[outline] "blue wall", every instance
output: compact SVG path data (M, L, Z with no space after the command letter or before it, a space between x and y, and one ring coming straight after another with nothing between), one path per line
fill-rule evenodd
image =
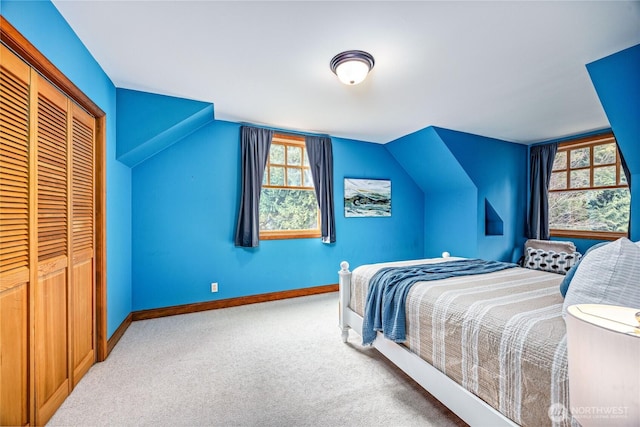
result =
M239 185L239 124L219 121L207 124L131 169L116 160L116 132L134 136L143 125L150 129L154 123L121 123L116 131L117 96L115 86L50 2L0 0L0 12L69 78L107 113L107 309L109 337L130 311L335 283L339 261L347 259L353 266L371 262L437 256L445 249L455 255L493 259L512 259L511 250L520 248L524 239L526 180L526 147L492 139L431 127L411 134L383 146L364 142L334 138L334 170L338 242L325 246L318 238L262 242L258 249L237 249L233 244ZM637 46L586 66L633 174L633 182L640 182L639 79L640 50ZM344 177L387 178L392 180L392 218L343 218L343 181ZM503 222L503 235L485 235L485 201ZM640 186L634 186L632 196L632 221L640 225ZM209 282L220 282L220 293L210 294ZM593 241L576 242L583 252ZM634 227L633 239L640 240L640 227Z
M436 131L454 155L478 189L477 202L477 229L478 251L476 256L491 259L510 260L515 257L513 251L518 252L522 246L525 226L526 198L524 190L527 186L527 147L523 145L461 132L437 128ZM502 222L502 235L488 235L485 223L485 204L489 204Z
M419 185L425 194L425 257L439 256L445 250L454 255L499 260L511 260L514 256L513 251L519 249L524 241L524 219L526 187L527 146L455 131L433 127L429 127L398 139L386 145L388 149ZM501 235L487 235L485 224L485 206L487 202L502 221L503 231Z
M50 1L19 1L1 0L0 9L3 16L78 87L106 113L106 129L107 221L107 316L108 337L112 335L115 330L131 311L131 170L116 160L116 91L114 85Z
M424 193L424 220L425 240L424 257L438 257L445 250L456 256L475 257L477 252L477 188L453 154L439 136L434 127L428 127L385 144L385 147L411 176Z
M636 45L587 65L587 69L608 118L621 150L631 172L632 190L631 217L632 229L631 240L640 240L640 45Z
M421 191L381 145L336 138L333 142L337 243L330 245L322 244L320 239L264 240L257 249L236 248L233 243L240 185L239 160L240 124L216 120L133 168L133 310L138 310L265 293L336 283L340 261L347 260L353 265L395 259L420 258L423 252L423 196ZM344 218L343 181L344 177L387 178L392 180L392 218ZM214 281L219 282L219 293L210 293L210 283Z
M425 245L424 254L425 258L438 257L445 251L449 252L452 256L458 256L474 258L481 257L478 252L478 233L477 222L479 215L477 208L478 200L478 190L474 188L451 188L447 190L446 186L442 191L425 193Z

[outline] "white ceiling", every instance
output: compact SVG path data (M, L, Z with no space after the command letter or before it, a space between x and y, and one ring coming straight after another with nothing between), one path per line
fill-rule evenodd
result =
M117 87L145 91L215 103L215 118L383 143L431 125L522 143L530 143L609 127L584 64L640 43L640 2L614 1L500 1L496 2L374 1L94 1L54 0L53 2ZM333 55L348 49L366 50L375 57L376 64L367 81L357 86L343 86L328 67Z

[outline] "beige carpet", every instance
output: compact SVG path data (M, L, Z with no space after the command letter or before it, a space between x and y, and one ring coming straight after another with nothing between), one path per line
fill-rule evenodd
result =
M54 426L179 426L457 426L465 424L373 349L360 347L360 336L351 331L349 343L342 343L337 325L337 294L333 293L136 322L132 324L106 361L92 367L48 424Z

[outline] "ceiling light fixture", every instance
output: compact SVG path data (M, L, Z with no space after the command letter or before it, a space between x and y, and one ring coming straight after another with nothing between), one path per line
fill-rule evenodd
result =
M335 73L341 82L348 85L355 85L361 83L367 76L370 71L374 66L375 62L373 56L366 52L358 50L349 50L338 54L331 59L330 64L331 71Z

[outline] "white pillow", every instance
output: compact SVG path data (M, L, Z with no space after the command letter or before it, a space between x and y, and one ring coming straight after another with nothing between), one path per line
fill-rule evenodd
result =
M590 251L582 260L576 271L566 295L563 307L563 317L570 305L587 303L596 304L604 304L624 306L640 309L640 245L635 244L626 238L621 238L613 242Z
M526 254L527 248L540 249L548 251L562 252L571 253L576 252L576 247L574 243L570 241L544 240L534 239L529 239L525 242L524 249Z

